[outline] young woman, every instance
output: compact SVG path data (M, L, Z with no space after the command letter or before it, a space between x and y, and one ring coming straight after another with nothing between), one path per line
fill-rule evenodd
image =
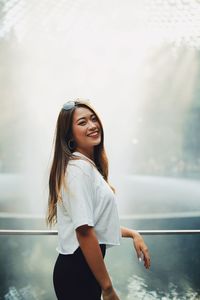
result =
M99 117L89 103L78 100L74 101L69 101L63 105L58 117L56 130L54 156L49 179L49 197L47 223L51 226L57 222L58 234L58 255L53 272L53 282L56 295L58 300L101 300L101 294L104 300L119 300L107 271L104 261L105 254L107 249L115 245L120 245L120 237L128 237L132 238L138 258L143 257L145 267L150 268L150 258L147 247L142 237L137 231L120 226L115 196L114 189L108 182L108 162L104 146L104 136L103 127Z

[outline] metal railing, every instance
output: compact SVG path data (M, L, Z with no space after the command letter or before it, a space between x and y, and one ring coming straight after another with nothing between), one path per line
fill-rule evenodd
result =
M140 234L145 235L177 235L182 234L180 235L196 234L200 234L200 229L197 229L193 230L137 230ZM57 235L59 231L55 230L7 230L1 229L0 231L0 235Z

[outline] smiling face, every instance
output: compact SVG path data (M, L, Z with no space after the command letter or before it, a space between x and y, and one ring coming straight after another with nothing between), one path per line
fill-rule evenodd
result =
M72 127L73 139L75 140L76 144L77 145L76 150L93 159L93 156L94 146L100 144L101 140L101 126L96 115L88 108L84 107L77 107L74 112L73 116Z

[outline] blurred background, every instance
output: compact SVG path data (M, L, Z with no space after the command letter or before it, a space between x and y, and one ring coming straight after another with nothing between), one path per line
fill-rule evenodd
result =
M53 151L53 140L57 117L63 103L78 97L89 99L102 119L105 135L105 142L110 168L110 182L115 186L120 217L122 225L138 229L200 229L200 98L200 1L162 0L100 1L44 0L37 2L30 0L0 0L0 229L47 229L43 218L46 212L48 192L48 179ZM152 256L152 268L147 272L137 261L131 239L122 240L121 247L114 247L107 252L106 261L111 276L122 300L143 299L200 299L200 259L200 237L196 235L186 236L149 236L145 238ZM56 237L16 236L0 236L0 299L45 299L51 300L55 299L52 282L52 270L56 256Z

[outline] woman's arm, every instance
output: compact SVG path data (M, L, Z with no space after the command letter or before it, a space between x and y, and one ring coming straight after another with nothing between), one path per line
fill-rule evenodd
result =
M136 230L130 229L126 227L122 227L121 225L120 229L121 227L121 236L126 238L126 237L135 239L133 238L137 237L141 237L141 236Z
M121 236L125 238L132 238L133 240L134 245L138 258L143 258L141 257L143 254L144 265L148 270L150 267L150 257L149 253L148 248L145 243L141 235L135 230L125 227L121 226Z
M103 291L103 295L105 298L103 299L108 299L119 300L119 299L115 292L113 288L112 283L106 268L102 254L95 232L93 228L87 225L84 225L77 228L76 231L77 238L79 242L80 247L87 262L89 266L95 277L99 283Z

